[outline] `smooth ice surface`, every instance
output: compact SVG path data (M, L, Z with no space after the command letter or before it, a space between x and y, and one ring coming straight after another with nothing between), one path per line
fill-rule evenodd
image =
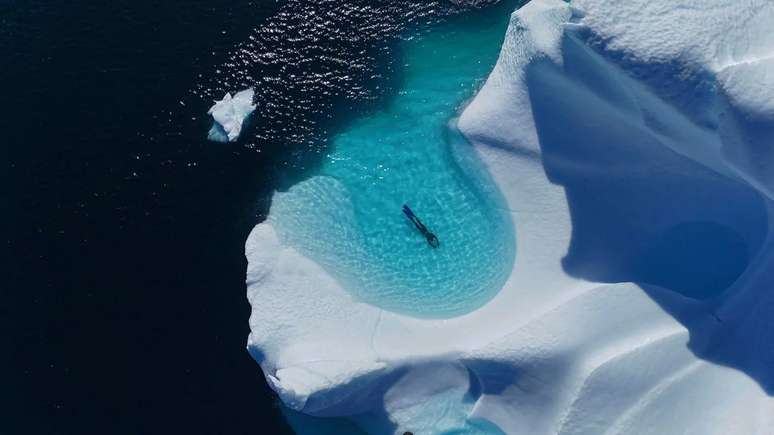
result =
M248 348L283 401L293 408L315 416L347 416L370 434L392 434L416 429L417 434L453 433L471 422L484 422L490 430L511 434L774 434L774 244L773 157L774 129L771 21L774 3L764 0L743 2L671 0L573 0L534 0L513 14L498 60L484 85L460 117L457 126L503 196L503 206L518 231L518 254L503 288L477 310L449 319L422 319L391 312L357 300L331 274L297 248L284 244L271 223L258 224L246 243L248 296L253 307ZM429 416L440 416L442 430L428 425Z
M320 264L360 300L389 310L420 316L442 317L460 314L482 305L500 289L510 271L514 254L514 237L509 215L502 213L502 199L465 140L450 121L463 102L472 96L494 64L502 37L502 27L494 26L473 32L448 26L424 37L402 42L405 69L400 92L382 109L356 122L333 139L332 151L314 177L274 196L269 221L277 231L282 241ZM440 247L434 250L402 213L402 204L408 204L424 223L440 239Z
M247 89L236 93L232 98L231 93L226 93L223 99L215 102L208 112L213 118L214 122L208 134L208 139L213 141L222 142L232 142L237 140L240 134L244 121L252 114L256 107L253 103L253 99L254 93L253 89Z

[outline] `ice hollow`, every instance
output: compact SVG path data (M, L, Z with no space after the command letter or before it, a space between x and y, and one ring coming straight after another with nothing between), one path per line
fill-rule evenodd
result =
M283 402L304 413L319 416L348 416L368 433L413 433L601 434L774 434L774 240L772 236L774 139L774 34L768 29L774 18L774 2L755 0L739 4L716 0L634 0L624 3L607 0L534 0L513 14L497 63L484 85L459 119L458 126L504 198L502 207L518 230L518 254L503 288L486 304L471 312L443 320L407 316L358 300L319 264L282 240L270 221L257 225L247 241L249 299L253 307L248 347ZM428 422L429 414L439 416L439 428Z
M214 105L209 109L208 114L212 116L214 122L208 134L208 139L213 141L222 142L232 142L237 140L240 136L243 124L256 107L253 103L253 99L254 93L253 89L247 89L236 93L233 97L227 92L222 100L216 101Z

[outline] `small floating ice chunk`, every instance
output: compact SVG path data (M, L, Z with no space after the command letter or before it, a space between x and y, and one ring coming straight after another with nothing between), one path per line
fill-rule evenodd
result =
M222 100L218 101L209 109L208 114L212 115L214 121L213 125L208 134L208 139L213 141L222 142L232 142L237 140L240 134L244 120L254 111L256 107L253 103L254 90L251 88L236 93L233 97L227 92Z

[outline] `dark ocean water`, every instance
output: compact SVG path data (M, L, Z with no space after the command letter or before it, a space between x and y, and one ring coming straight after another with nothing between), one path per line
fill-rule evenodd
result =
M394 65L401 58L391 41L399 36L431 30L433 22L466 9L449 3L409 1L238 1L221 4L192 0L84 2L0 0L0 81L3 181L7 194L2 207L6 231L0 324L5 350L0 377L0 434L291 433L259 369L245 350L249 312L244 283L245 262L243 244L249 231L267 212L271 191L302 175L325 148L329 136L344 123L387 99L400 75ZM245 140L233 145L206 142L208 100L247 85L256 86L258 111L265 115L248 127ZM311 15L328 17L310 28Z
M6 247L8 257L0 316L7 354L3 359L0 434L170 433L253 433L257 425L265 433L290 433L256 365L244 350L249 310L243 291L243 239L264 208L259 201L270 187L264 176L265 159L242 147L216 147L201 140L201 131L174 137L161 121L165 109L175 107L199 76L223 60L221 56L277 8L273 2L232 2L225 8L199 1L48 2L2 2L0 33L2 107L4 167L9 189Z

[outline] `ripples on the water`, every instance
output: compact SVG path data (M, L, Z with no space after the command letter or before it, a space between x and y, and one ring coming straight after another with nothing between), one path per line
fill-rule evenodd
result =
M395 64L400 60L393 42L398 38L411 37L433 23L455 14L496 2L496 0L442 1L427 1L387 0L379 2L356 0L289 0L274 15L253 31L248 40L235 47L228 60L209 77L203 78L194 91L197 96L205 100L221 98L224 93L251 87L255 89L256 114L243 140L247 146L261 149L267 146L279 146L298 157L306 151L321 151L325 149L330 130L336 122L367 108L394 89L391 82L397 78Z

